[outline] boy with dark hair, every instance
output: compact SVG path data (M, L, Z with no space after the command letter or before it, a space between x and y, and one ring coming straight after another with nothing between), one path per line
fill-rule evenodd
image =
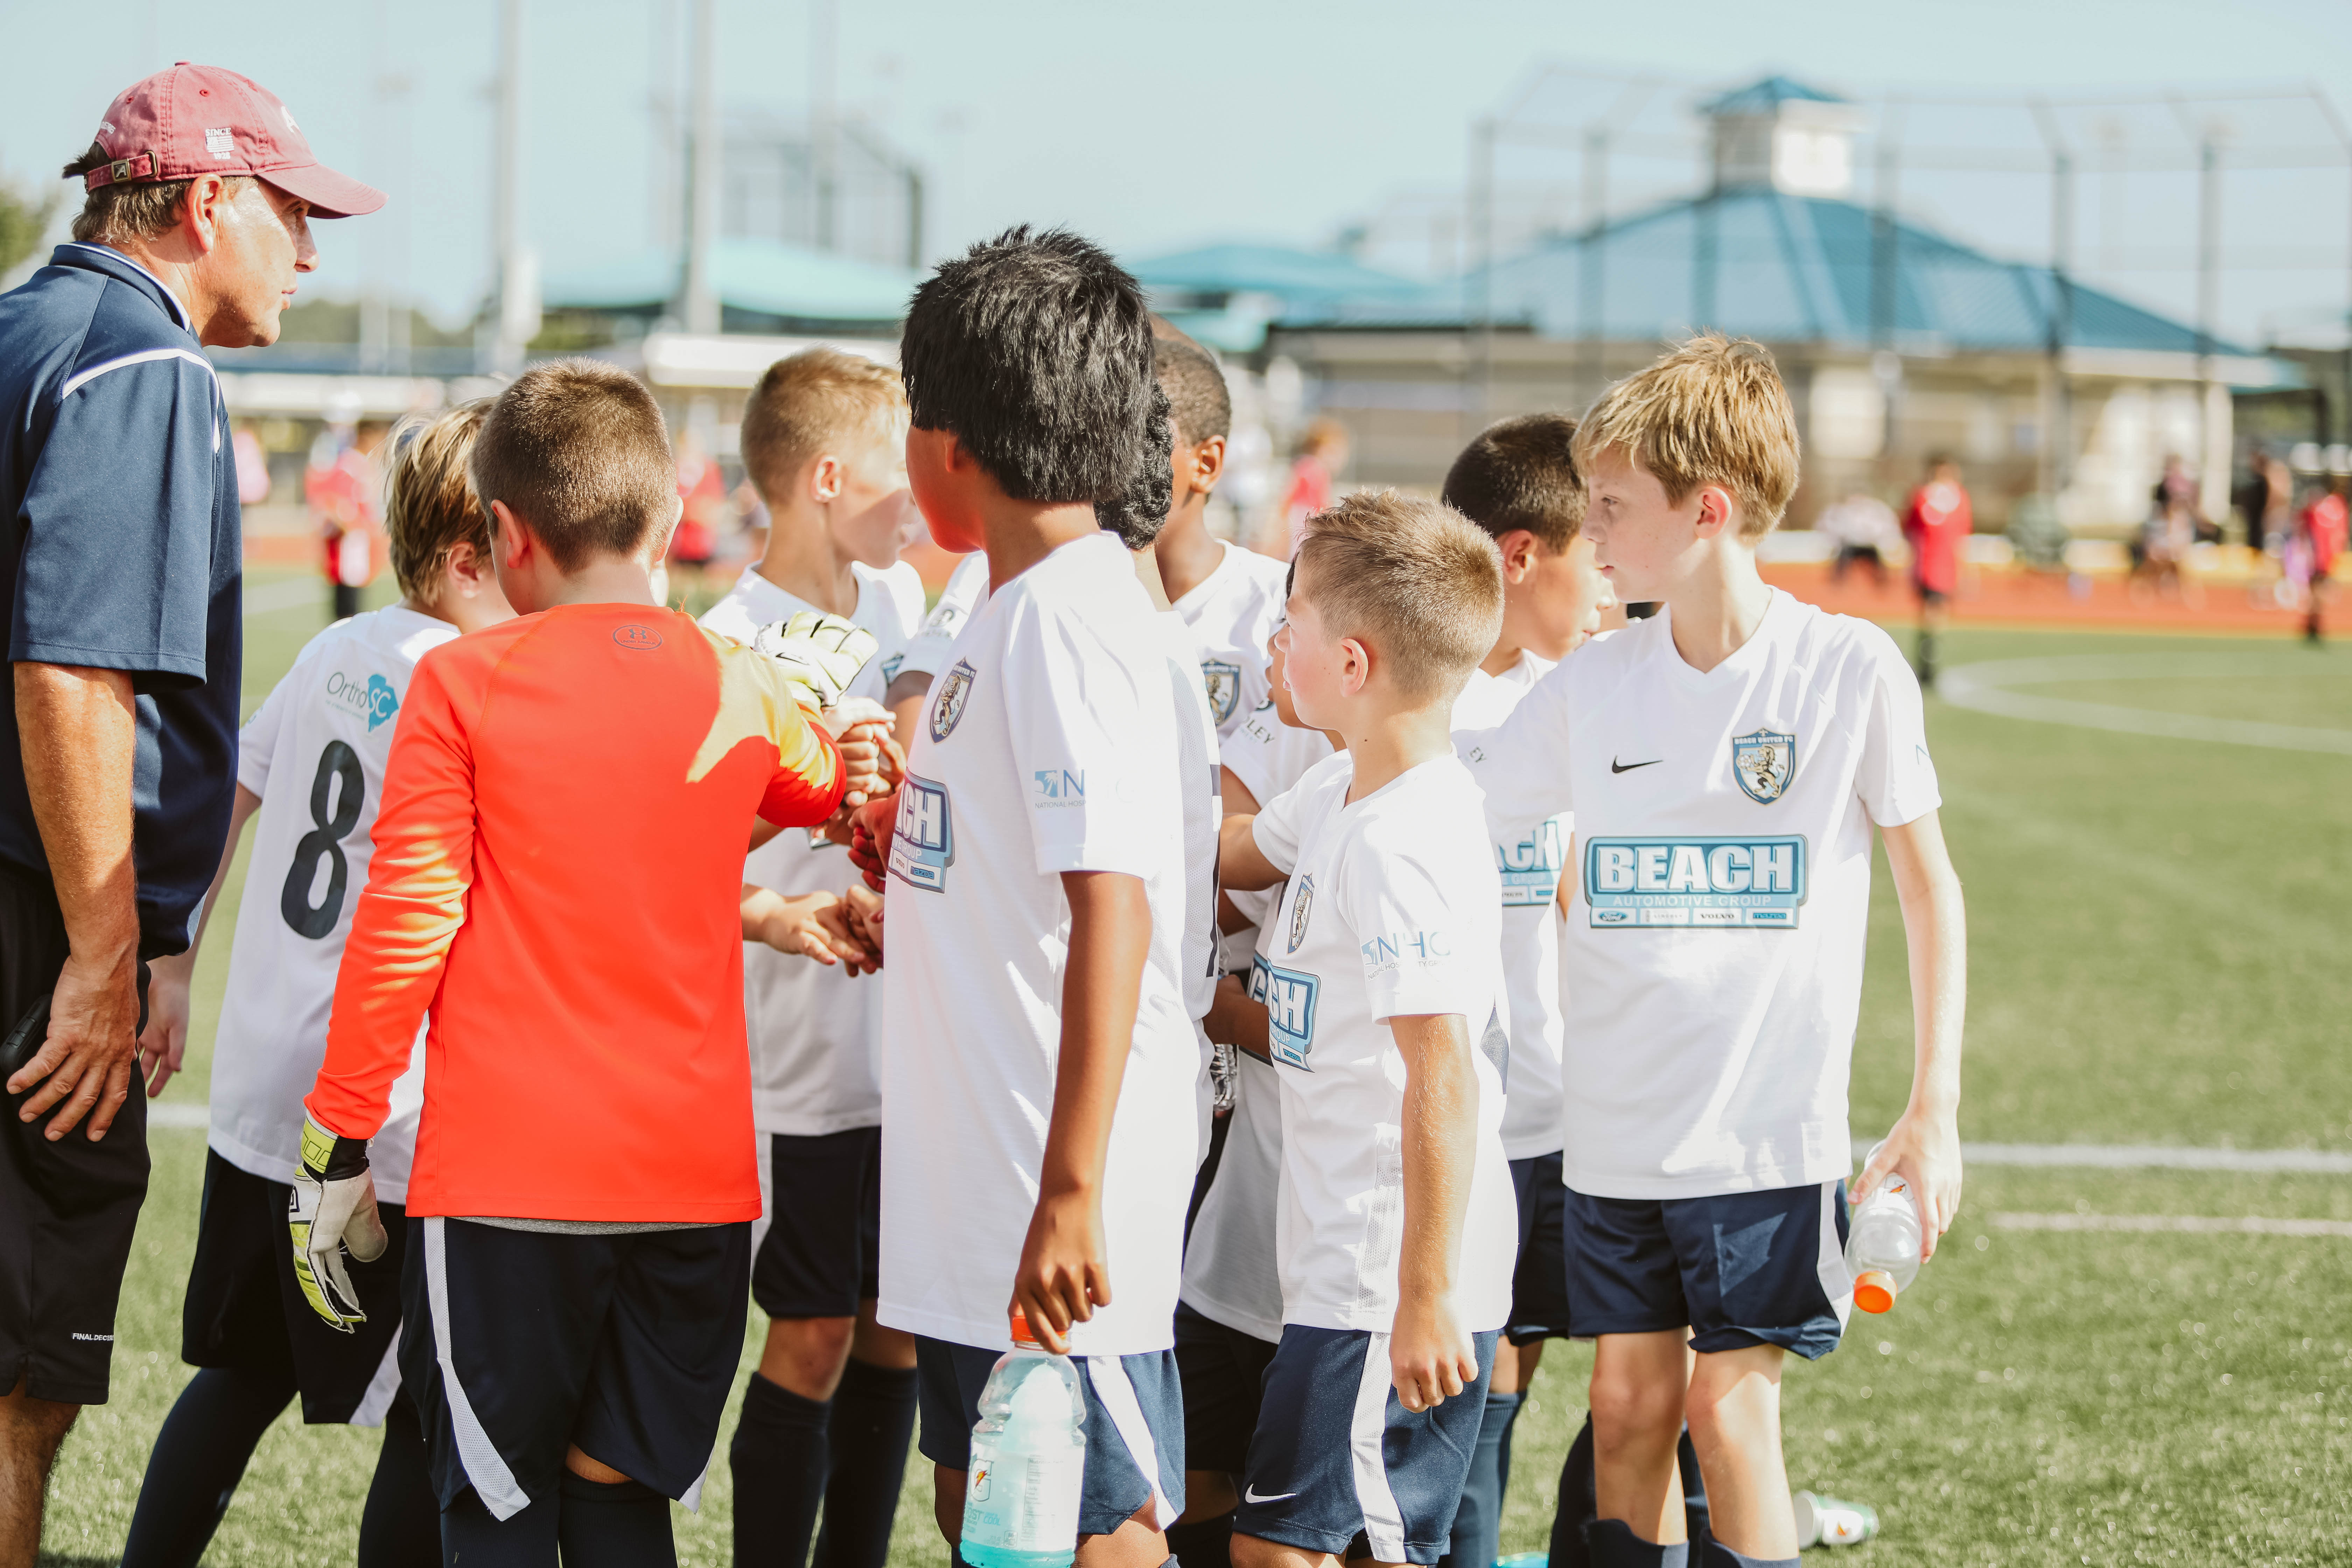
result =
M854 672L818 650L761 637L768 658L655 605L650 574L679 510L660 412L642 385L609 364L568 360L530 369L501 394L485 421L469 465L476 492L491 516L497 576L520 617L431 650L416 666L391 752L368 883L352 917L320 1075L308 1100L291 1223L297 1272L321 1319L352 1331L366 1321L342 1254L366 1263L383 1249L367 1152L428 1006L424 1097L407 1208L401 1373L423 1419L447 1561L490 1564L596 1564L668 1560L668 1497L696 1504L741 1345L751 1223L761 1211L740 988L740 868L753 814L782 826L826 822L849 791L879 787L871 739L836 745L810 716Z
M1159 1564L1182 1496L1182 1431L1170 1334L1183 1224L1198 1144L1190 1106L1201 1067L1194 1026L1163 935L1186 927L1186 873L1178 728L1164 644L1149 630L1154 608L1120 540L1099 527L1097 508L1126 497L1149 449L1155 400L1149 320L1138 285L1102 251L1073 235L1020 227L941 265L914 296L900 353L911 409L908 479L935 538L947 549L985 551L991 584L934 683L898 796L860 811L858 830L888 862L884 1166L880 1321L919 1334L923 1453L934 1462L938 1523L950 1543L959 1541L976 1401L1017 1308L1041 1343L1076 1356L1088 1403L1078 1562Z
M881 1100L874 1058L880 1016L879 986L838 955L827 926L855 874L837 845L786 831L754 847L744 865L744 998L765 1213L753 1236L752 1298L770 1321L759 1367L751 1374L728 1461L734 1479L733 1536L737 1561L801 1568L814 1539L820 1568L880 1568L886 1555L916 1413L914 1348L908 1336L874 1322L878 1244ZM809 611L841 616L875 637L876 651L845 696L880 702L925 610L921 581L898 556L916 520L905 473L906 401L896 369L873 360L819 346L771 364L747 400L740 434L743 466L771 520L763 555L701 619L703 628L750 644L761 629Z
M1599 1568L1677 1567L1692 1554L1675 1493L1676 1443L1686 1419L1708 1497L1708 1568L1795 1563L1797 1546L1779 1434L1780 1380L1787 1352L1817 1358L1837 1346L1853 1293L1841 1255L1852 1148L1845 1100L1864 959L1874 825L1884 841L1911 943L1916 1052L1912 1103L1853 1186L1856 1201L1897 1170L1920 1199L1927 1251L1958 1203L1958 1093L1965 948L1958 884L1944 852L1917 684L1890 638L1870 623L1825 614L1765 584L1756 571L1756 542L1777 523L1797 485L1799 449L1792 406L1762 347L1705 333L1609 391L1578 427L1575 454L1591 498L1583 530L1616 594L1663 605L1660 613L1562 661L1497 728L1459 737L1493 820L1527 823L1574 810L1580 910L1566 923L1562 1222L1571 1330L1598 1339L1591 1389L1598 1514L1587 1535Z
M1491 541L1448 508L1387 493L1357 495L1314 517L1302 538L1283 647L1286 679L1299 717L1351 742L1254 816L1229 816L1220 836L1224 879L1245 889L1287 881L1250 991L1268 1011L1268 1051L1280 1075L1282 1160L1277 1249L1284 1327L1265 1380L1231 1550L1236 1568L1307 1568L1339 1561L1433 1564L1446 1547L1509 1298L1515 1205L1499 1137L1508 1053L1497 952L1500 890L1477 821L1476 791L1449 741L1453 701L1495 637L1504 608L1499 561Z
M157 1089L180 1068L188 1021L190 974L247 819L259 823L228 972L211 1077L207 1163L195 1254L184 1306L183 1359L200 1369L180 1394L154 1443L123 1556L135 1568L195 1563L205 1551L263 1433L298 1393L306 1423L384 1426L385 1434L362 1526L359 1561L372 1568L439 1560L440 1547L416 1407L402 1389L396 1356L406 1193L422 1089L422 1037L389 1093L387 1119L373 1141L373 1168L392 1246L383 1258L351 1270L367 1319L351 1334L323 1325L306 1303L283 1233L300 1160L301 1092L317 1074L357 885L365 883L395 722L417 661L427 650L512 616L491 566L488 525L467 483L467 461L488 405L477 402L404 427L394 439L383 516L392 562L404 597L395 605L340 621L312 639L241 732L231 830L188 952L154 962L142 1055Z

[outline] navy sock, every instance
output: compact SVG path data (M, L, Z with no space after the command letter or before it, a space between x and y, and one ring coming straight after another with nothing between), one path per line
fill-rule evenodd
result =
M1471 1461L1454 1520L1445 1562L1452 1568L1492 1568L1497 1557L1503 1501L1507 1479L1508 1435L1524 1402L1524 1394L1488 1392Z
M559 1534L563 1568L677 1568L668 1510L668 1499L635 1480L601 1484L565 1468L561 1482L562 1502Z
M179 1396L160 1429L139 1494L122 1561L135 1568L194 1568L216 1530L259 1438L294 1396L296 1387L290 1366L281 1373L259 1373L236 1369L201 1368Z
M414 1405L404 1394L395 1398L384 1418L382 1447L362 1517L355 1568L437 1568L443 1554L437 1500L430 1479L427 1446Z
M1801 1559L1798 1557L1772 1560L1755 1558L1735 1552L1710 1539L1705 1544L1701 1562L1704 1568L1801 1568Z
M1230 1568L1230 1546L1235 1515L1232 1510L1214 1518L1171 1526L1164 1533L1171 1551L1181 1568Z
M832 1402L827 1433L829 1472L824 1487L823 1522L814 1548L816 1568L885 1568L918 1407L918 1373L914 1368L892 1369L851 1358Z
M831 1404L806 1399L755 1372L750 1377L738 1426L730 1448L730 1465L734 1485L733 1544L737 1563L772 1564L778 1568L804 1568L826 1490L829 1457L827 1428Z
M1687 1568L1691 1552L1687 1542L1659 1544L1642 1540L1624 1521L1597 1520L1586 1528L1591 1568Z
M1559 1479L1548 1568L1590 1568L1593 1561L1586 1537L1586 1529L1597 1517L1593 1425L1589 1413L1566 1456Z
M1704 1563L1704 1546L1711 1539L1709 1531L1709 1509L1703 1476L1689 1431L1686 1425L1678 1440L1677 1458L1685 1500L1686 1529L1695 1557Z
M451 1568L557 1568L559 1521L564 1501L556 1494L531 1501L521 1511L502 1521L495 1518L471 1488L441 1511L439 1521L444 1562Z

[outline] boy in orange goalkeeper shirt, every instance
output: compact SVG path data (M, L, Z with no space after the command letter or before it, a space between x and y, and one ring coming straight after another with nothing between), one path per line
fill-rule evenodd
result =
M432 650L416 666L389 760L371 868L340 971L325 1059L312 1093L291 1217L298 1271L320 1316L340 1328L359 1316L342 1260L383 1246L364 1156L423 1014L433 1013L408 1214L400 1372L420 1407L447 1562L584 1565L672 1560L667 1498L696 1505L742 1342L752 1221L760 1212L740 981L740 870L754 813L782 826L819 825L879 783L877 738L860 728L835 743L804 710L830 702L862 661L845 624L744 647L655 604L649 574L678 514L673 460L658 410L642 385L609 365L573 360L531 369L502 394L485 421L469 465L475 490L493 519L495 568L520 618Z

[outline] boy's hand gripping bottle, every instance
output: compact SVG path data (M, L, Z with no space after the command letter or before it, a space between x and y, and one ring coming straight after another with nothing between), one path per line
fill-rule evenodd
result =
M1923 1236L1919 1210L1908 1179L1890 1170L1852 1216L1844 1258L1853 1279L1853 1305L1874 1314L1891 1310L1898 1295L1915 1280L1921 1266ZM1879 1150L1873 1148L1870 1158L1874 1159Z
M997 1361L982 1391L971 1441L961 1546L961 1557L975 1568L1066 1568L1074 1559L1084 1474L1086 1400L1076 1367L1068 1357L1049 1353L1034 1339L1022 1311L1012 1313L1012 1350Z

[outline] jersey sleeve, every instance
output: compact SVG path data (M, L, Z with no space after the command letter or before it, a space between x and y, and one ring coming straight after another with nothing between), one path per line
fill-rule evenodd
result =
M1872 821L1881 826L1903 826L1941 806L1939 785L1927 742L1923 702L1916 678L1891 639L1881 633L1874 640L1870 686L1861 721L1863 725L1855 790Z
M1541 677L1499 726L1454 731L1456 752L1485 795L1488 819L1501 826L1529 825L1574 808L1570 779L1571 695L1568 684L1572 660L1565 660Z
M276 749L290 703L289 689L304 671L304 661L298 660L294 669L278 682L261 705L241 729L238 735L237 784L257 796L265 795Z
M372 1138L385 1120L392 1083L406 1068L416 1031L437 992L450 943L463 921L474 873L476 794L470 746L460 708L436 649L418 661L399 714L377 816L368 882L356 905L337 979L324 1060L305 1108L321 1126L341 1137Z
M1158 730L1172 719L1160 648L1152 645L1134 660L1122 659L1076 618L1041 612L1033 605L1006 638L1000 676L1015 778L1007 781L1025 807L1037 872L1111 871L1148 878L1162 864L1176 821L1153 808L1154 803L1175 805L1173 730Z
M834 742L818 725L812 723L795 702L784 701L777 704L779 765L758 808L759 815L770 823L784 827L814 826L825 822L838 806L845 793L845 780L842 762Z
M947 665L946 655L987 591L988 569L985 554L974 552L958 564L939 598L908 643L901 660L900 674L918 672L935 675Z
M205 681L219 431L211 369L192 351L156 351L69 377L50 433L30 476L18 513L24 527L8 654L11 660L129 671L141 690L193 686Z
M1494 1005L1489 953L1484 964L1472 951L1473 931L1440 868L1415 847L1381 843L1369 833L1348 858L1337 889L1339 911L1357 938L1374 1023L1400 1016L1462 1015L1475 1032L1483 1027Z

